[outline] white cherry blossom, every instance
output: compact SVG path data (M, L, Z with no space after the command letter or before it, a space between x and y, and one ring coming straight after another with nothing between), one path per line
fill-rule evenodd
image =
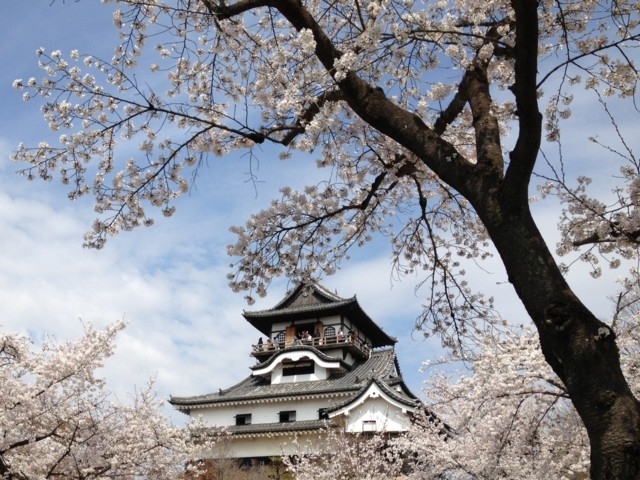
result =
M313 156L326 173L326 180L298 191L289 190L234 230L238 241L228 249L235 258L228 279L233 290L246 291L248 300L264 294L273 276L307 277L334 273L353 247L364 246L376 235L388 238L395 275L419 275L425 313L417 322L426 335L436 334L460 356L471 353L479 334L502 324L492 302L464 277L468 266L482 263L494 246L518 297L536 326L546 359L565 386L592 437L591 476L605 479L612 468L621 479L638 477L627 457L640 449L640 407L630 391L619 362L614 336L599 335L604 325L574 294L535 223L528 203L533 180L544 178L543 192L556 194L562 205L560 255L577 249L596 277L605 269L637 256L638 161L622 134L617 147L594 138L621 167L614 203L589 195L587 179L567 178L568 152L563 151L563 127L572 117L578 91L617 123L608 102L622 100L634 105L638 79L635 53L640 41L640 3L630 0L603 1L447 0L374 0L333 2L284 0L104 0L115 7L114 22L121 39L110 60L39 48L40 79L13 82L26 100L41 102L43 117L57 139L31 147L20 144L14 156L28 179L62 179L71 199L93 195L98 217L84 239L87 246L101 248L110 235L152 223L154 212L172 215L176 199L188 191L190 177L205 158L245 150L251 159L260 144L279 148L283 159L301 153ZM606 400L606 392L614 392L616 401Z
M6 332L0 334L0 476L7 479L30 480L56 477L79 480L125 478L138 478L174 480L184 474L186 467L197 468L197 461L217 438L216 431L203 435L196 422L189 428L172 427L160 410L165 400L154 395L152 382L138 390L128 403L117 403L105 386L105 381L97 375L105 359L113 354L115 338L125 323L117 322L101 331L86 324L84 335L76 341L59 342L48 338L40 348L35 348L26 337Z

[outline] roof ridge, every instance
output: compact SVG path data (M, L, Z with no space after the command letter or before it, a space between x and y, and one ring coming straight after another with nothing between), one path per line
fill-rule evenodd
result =
M349 298L342 297L337 294L332 292L327 288L316 281L300 281L294 288L286 293L283 299L271 308L264 310L267 311L275 311L284 308L295 300L300 294L305 295L305 293L300 293L306 289L312 293L314 291L332 302L340 302L349 301L355 299L355 295Z

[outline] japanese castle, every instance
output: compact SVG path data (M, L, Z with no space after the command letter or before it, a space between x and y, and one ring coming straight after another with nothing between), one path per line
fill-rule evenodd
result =
M300 445L308 445L314 449L326 428L338 428L350 433L363 432L401 432L408 429L412 412L422 405L404 383L394 351L395 339L384 332L363 310L355 297L342 298L316 283L301 283L272 309L242 313L245 319L266 338L251 347L250 355L256 359L249 376L235 385L209 394L186 397L171 396L170 403L177 409L212 426L225 427L230 436L224 452L212 452L212 456L225 456L235 458L264 457L300 453Z

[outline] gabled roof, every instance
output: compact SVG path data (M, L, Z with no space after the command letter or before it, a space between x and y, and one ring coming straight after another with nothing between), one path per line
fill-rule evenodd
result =
M364 311L360 306L355 296L348 298L343 298L331 292L324 287L316 283L302 282L290 292L274 308L257 311L246 311L242 313L245 319L261 332L266 335L270 335L272 323L305 319L314 320L333 315L343 315L351 320L370 340L373 348L394 345L397 340L384 332Z
M350 371L334 374L323 380L286 383L271 384L269 380L259 376L250 376L230 388L204 395L188 397L171 397L169 402L177 408L183 411L200 408L204 408L227 404L239 404L261 402L272 400L276 401L305 398L333 397L341 403L361 393L363 387L369 384L372 378L376 378L379 383L385 385L387 390L392 390L395 397L401 398L403 403L418 404L418 400L405 385L401 377L391 375L399 371L397 361L392 347L373 351L368 359L360 360L354 364ZM400 392L393 389L400 385Z
M345 362L340 358L332 357L311 346L300 344L285 348L285 349L277 351L266 360L264 361L249 367L250 369L255 371L263 369L279 361L283 356L285 357L293 352L302 352L306 351L315 356L320 362L326 362L337 363L339 368L346 370L350 368L349 364Z
M369 379L369 381L361 387L359 391L343 402L327 409L327 413L331 416L331 413L349 410L351 406L359 404L361 399L369 392L377 387L377 390L387 397L393 402L395 401L399 404L409 408L415 408L419 403L416 399L408 397L404 394L393 389L386 383L376 376Z

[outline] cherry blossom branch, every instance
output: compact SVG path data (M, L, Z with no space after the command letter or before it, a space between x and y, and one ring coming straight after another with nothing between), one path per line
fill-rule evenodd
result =
M571 55L567 52L568 59L556 65L541 77L536 86L538 88L542 87L554 74L570 65L578 65L579 60L589 57L606 50L615 49L621 53L627 60L629 65L633 68L633 62L627 57L625 52L621 47L626 43L636 41L640 39L640 34L636 34L628 38L624 38L601 46L596 47L587 52Z

